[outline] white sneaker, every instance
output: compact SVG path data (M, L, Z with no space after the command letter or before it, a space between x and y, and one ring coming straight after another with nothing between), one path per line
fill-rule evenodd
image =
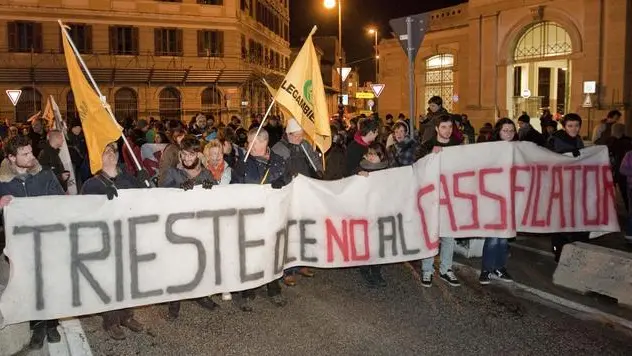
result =
M424 272L423 271L421 280L422 286L428 288L432 286L432 284L433 272Z
M222 296L222 300L224 301L228 301L232 300L232 294L230 293L223 293Z

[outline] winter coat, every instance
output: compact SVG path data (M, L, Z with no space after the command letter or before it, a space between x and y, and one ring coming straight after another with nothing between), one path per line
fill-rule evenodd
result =
M47 137L45 130L42 134L37 133L31 128L29 129L28 138L30 139L31 143L32 150L35 157L38 157L41 150L47 142L46 136Z
M411 165L415 162L415 155L417 151L417 142L408 138L401 142L396 142L388 148L389 157L391 158L393 167L399 167Z
M632 138L625 136L618 138L612 136L608 139L607 146L608 148L615 181L619 179L619 168L623 159L627 152L632 151Z
M242 159L237 164L241 167L237 170L238 174L234 174L231 181L236 184L273 184L273 186L279 187L289 183L284 160L278 155L270 151L268 157L257 157L250 155L245 163Z
M166 188L180 188L184 183L193 179L194 185L200 185L207 181L214 181L213 177L209 171L203 167L202 167L199 175L195 178L191 178L181 164L178 164L178 166L169 168L166 173L163 179L161 185L159 182L159 187Z
M448 143L442 143L438 141L435 134L435 136L421 145L417 151L416 156L416 160L420 159L432 152L435 146L443 147L458 146L461 144L452 137L450 139Z
M221 176L219 180L216 180L207 164L207 168L211 174L216 185L226 185L231 183L233 169L230 166L227 161L223 161L224 167L224 169Z
M293 177L299 174L309 177L315 177L323 171L321 159L307 141L303 140L300 145L291 144L287 139L283 139L272 147L272 152L280 156L285 162L286 170L289 175ZM316 168L316 170L312 166L312 162Z
M373 172L383 170L389 168L389 165L387 161L383 161L376 163L371 162L365 159L363 159L360 163L360 171Z
M558 130L549 137L548 144L549 149L557 153L563 154L568 153L579 154L579 150L584 148L584 143L580 136L571 137L563 130Z
M593 132L593 142L596 144L606 144L607 140L611 137L611 129L613 125L613 123L609 123L608 124L607 119L603 119L600 125L596 127L595 128Z
M16 197L30 197L54 195L66 195L58 180L52 172L48 170L43 170L39 162L24 175L18 175L15 171L9 160L5 158L0 165L0 196L10 195Z
M422 138L421 142L425 142L431 139L437 134L435 128L437 123L440 116L445 115L449 115L448 111L445 108L441 107L437 112L433 112L429 111L428 112L424 120L424 123L422 127Z
M624 176L626 176L627 180L628 190L632 189L632 151L626 153L619 167L619 173ZM628 196L630 196L629 193Z
M178 167L179 159L179 148L177 144L169 144L164 150L161 156L159 164L158 181L158 186L160 187L164 186L164 180L170 168Z
M60 149L52 148L48 142L46 142L43 147L38 157L38 161L44 170L49 170L56 176L65 192L67 189L67 181L62 180L62 174L67 171L64 166L59 155Z
M521 128L518 130L519 140L524 141L532 142L542 147L546 146L546 142L543 135L535 129L529 124L526 128Z
M283 137L284 130L282 126L278 124L276 126L272 126L269 124L264 127L267 132L268 132L269 138L269 147L274 147Z
M100 170L97 174L89 179L83 184L81 192L82 195L107 195L107 187L111 184L117 189L127 189L144 188L144 185L135 177L123 171L119 171L116 177L112 178Z
M364 156L368 151L368 143L364 142L358 131L354 137L353 141L349 144L347 148L346 159L346 177L351 176L356 174L359 169L359 165L362 160Z
M346 175L346 147L340 144L334 144L326 154L326 166L324 174L324 180L336 180L344 178Z

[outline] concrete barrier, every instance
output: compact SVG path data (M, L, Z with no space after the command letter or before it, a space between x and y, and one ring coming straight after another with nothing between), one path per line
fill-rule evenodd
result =
M559 263L553 276L553 283L582 293L592 292L616 298L620 304L632 306L632 253L607 248L579 242L575 242L564 246Z
M12 355L20 351L26 347L30 340L30 333L29 322L7 326L4 328L0 329L0 356L5 356ZM3 254L0 254L0 299L9 278L9 265ZM0 314L0 323L2 318Z

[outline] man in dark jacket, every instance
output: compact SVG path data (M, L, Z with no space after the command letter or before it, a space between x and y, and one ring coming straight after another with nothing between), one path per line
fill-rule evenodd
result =
M3 208L9 204L13 197L30 197L56 195L64 195L65 193L54 174L48 170L43 170L34 155L28 138L23 136L17 136L10 139L5 146L6 157L0 166L0 208ZM30 321L32 333L30 344L31 349L41 349L46 338L51 343L58 343L62 338L57 330L58 320L48 320L46 321Z
M46 132L44 124L44 120L40 118L36 118L38 119L34 119L29 130L28 137L31 141L32 150L35 157L38 157L41 149L46 142Z
M359 170L359 165L368 150L368 146L378 137L379 123L375 119L362 119L359 124L359 129L355 134L352 140L347 147L346 164L346 176L348 177L356 174Z
M201 148L200 141L194 135L185 135L180 142L179 161L176 167L171 167L167 170L163 180L158 184L162 188L181 188L185 190L191 190L197 185L201 185L206 189L211 189L214 180L210 172L202 166L200 158L201 154ZM172 320L179 318L180 305L179 301L168 303L168 317ZM202 297L194 300L202 307L209 310L214 310L218 305L209 297Z
M251 153L246 162L239 160L238 167L235 172L232 183L237 184L271 184L273 188L281 188L288 182L283 159L268 148L268 143L269 137L267 131L263 128L257 136L257 128L252 128L248 134L248 145L252 145ZM268 295L274 304L281 307L286 305L286 301L281 294L281 287L278 281L274 280L266 285ZM253 311L252 302L256 296L255 289L241 291L242 301L241 310L245 312L249 312Z
M581 155L580 150L584 148L584 144L580 134L582 120L580 116L573 113L569 113L564 116L562 120L563 129L553 133L549 139L548 144L550 149L555 152L561 154L572 154L573 157L578 157ZM557 233L551 235L551 245L554 256L556 262L558 262L564 245L568 243L577 241L584 242L589 242L589 232L569 232L567 233Z
M268 118L268 124L263 128L268 132L269 136L269 147L273 147L282 139L283 135L283 128L281 124L278 116L273 115Z
M125 189L144 188L143 184L134 177L118 169L118 159L119 155L117 142L113 142L106 146L102 158L102 169L94 176L86 181L83 185L81 192L82 195L107 195L108 199L112 199L119 194L116 192L120 189ZM134 319L133 309L122 309L120 310L109 311L102 314L104 328L110 337L115 340L122 340L126 338L125 334L122 327L126 327L134 332L140 332L144 330L143 325Z
M436 154L441 152L444 147L454 146L458 146L459 142L455 139L452 132L453 128L452 115L446 114L438 117L435 124L435 136L422 144L422 148L419 156L423 157L428 154L432 153ZM455 239L448 237L440 237L441 242L439 251L441 262L439 270L440 278L450 285L455 287L460 286L460 282L456 277L452 270L454 249L455 247ZM434 256L422 260L422 286L427 287L431 287L434 273Z
M286 173L290 179L300 174L307 177L318 178L323 178L323 169L321 159L308 142L304 138L304 132L302 128L294 118L289 118L286 128L286 136L272 147L272 151L283 158L286 169ZM308 267L295 267L285 271L283 282L288 286L292 286L296 285L296 281L295 274L300 274L305 277L313 277L314 273Z
M529 115L523 114L518 118L519 132L518 130L519 141L527 141L532 142L540 146L544 147L546 144L546 142L543 135L532 127L530 124L531 119Z
M614 181L617 185L622 195L625 205L627 211L629 211L629 203L627 197L627 177L621 174L620 173L620 167L624 157L628 151L632 151L632 138L631 138L625 134L625 125L620 123L614 123L611 128L611 136L606 142L609 152Z
M70 174L64 167L59 154L64 141L64 137L62 132L58 130L51 130L48 134L48 140L43 146L38 157L38 160L43 169L49 170L53 172L59 181L65 192L67 189L67 185Z

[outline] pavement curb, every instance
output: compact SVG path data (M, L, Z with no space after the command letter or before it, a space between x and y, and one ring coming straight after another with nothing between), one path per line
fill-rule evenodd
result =
M62 320L58 329L62 337L62 342L55 344L48 344L48 355L53 356L92 356L93 354L84 331L78 318Z
M603 322L607 322L621 327L630 331L632 331L632 321L615 315L610 314L589 306L569 300L547 292L518 283L514 281L513 283L498 284L503 288L511 290L518 290L526 292L553 304L561 306L566 309L570 309L584 314L591 319ZM461 268L468 269L474 272L478 275L480 274L480 270L465 264L453 262L453 265Z

